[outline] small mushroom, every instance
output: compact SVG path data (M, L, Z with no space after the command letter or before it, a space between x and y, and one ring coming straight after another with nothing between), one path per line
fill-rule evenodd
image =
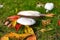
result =
M52 3L46 3L44 9L45 7L47 13L48 11L53 9L54 8L54 4Z

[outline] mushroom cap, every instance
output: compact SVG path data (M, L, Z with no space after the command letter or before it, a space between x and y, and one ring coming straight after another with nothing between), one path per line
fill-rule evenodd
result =
M22 17L18 19L17 22L18 23L24 25L32 25L36 23L36 21L34 19L30 18L28 18Z
M45 5L45 9L50 10L52 10L54 8L54 4L52 3L46 3Z
M17 15L29 16L40 16L40 12L36 11L20 11Z

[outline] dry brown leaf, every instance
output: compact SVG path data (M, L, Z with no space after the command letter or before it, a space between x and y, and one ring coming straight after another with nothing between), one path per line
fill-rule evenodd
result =
M45 20L42 20L42 25L45 26L49 24L50 24L51 20L49 19Z
M47 14L44 16L49 17L54 17L55 14L50 13L52 14Z

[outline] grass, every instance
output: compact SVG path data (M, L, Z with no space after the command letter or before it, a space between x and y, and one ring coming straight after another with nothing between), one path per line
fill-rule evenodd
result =
M51 13L54 13L56 16L52 18L43 18L46 19L51 19L52 20L51 24L46 27L47 28L53 28L54 30L43 33L39 32L36 32L38 29L42 29L41 20L43 19L36 19L38 23L39 24L35 25L34 29L35 31L38 36L38 40L60 40L60 36L59 37L60 34L60 28L57 24L57 20L60 19L60 18L57 17L60 15L60 0L0 0L0 4L3 4L5 6L2 8L0 8L0 31L1 29L0 33L0 37L7 33L13 31L11 32L16 32L15 29L8 28L4 26L3 27L3 22L8 16L15 15L20 11L27 10L34 10L38 11L42 13L45 13L45 9L43 8L36 8L36 3L39 2L43 3L44 4L47 2L53 2L55 6L53 10L52 9ZM22 33L22 30L21 32L22 29L21 27L21 30L18 31L18 33ZM59 35L55 35L58 34L59 34ZM46 12L46 14L47 14L47 13ZM2 33L3 32L5 33Z

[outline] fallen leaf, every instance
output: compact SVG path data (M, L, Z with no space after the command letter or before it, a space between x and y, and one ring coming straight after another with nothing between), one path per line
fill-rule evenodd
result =
M53 28L48 28L48 31L53 30Z
M48 31L46 29L42 29L39 31L43 32Z
M43 27L48 26L46 25L50 24L51 20L49 19L45 20L42 20L42 23Z
M17 32L21 27L23 25L20 24L16 24L15 28Z
M16 20L15 20L11 22L13 28L14 26L14 29L17 23Z
M12 21L16 20L21 17L17 15L13 15L15 16L11 16L6 19L8 19Z
M58 20L58 26L60 26L60 20Z
M37 40L35 35L32 35L25 40Z
M34 32L32 28L28 26L25 26L25 30L24 31L25 33L34 34Z
M27 37L28 36L33 35L28 33L18 34L14 32L9 32L11 33L8 33L4 35L5 37L14 38L18 38L19 40L19 38L23 39Z
M55 14L49 13L51 14L45 14L46 17L54 17Z
M1 40L9 40L9 38L4 36L5 37L1 37Z

